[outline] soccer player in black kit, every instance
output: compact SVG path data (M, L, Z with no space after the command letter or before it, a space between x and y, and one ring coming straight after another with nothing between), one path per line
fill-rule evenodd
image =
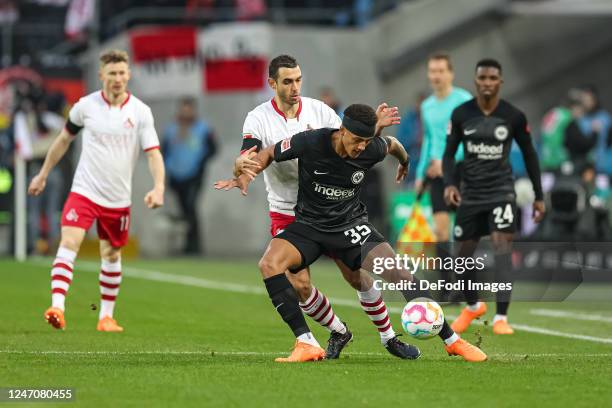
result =
M539 223L545 212L537 154L532 144L528 123L523 112L499 97L502 81L502 67L495 59L483 59L476 64L475 81L477 97L458 106L452 113L445 152L443 158L443 176L446 184L445 197L447 203L458 206L454 230L454 239L460 243L457 257L472 257L482 236L490 235L495 253L495 268L496 282L511 282L511 250L517 215L513 177L509 159L512 141L516 141L523 155L529 177L536 195L533 205L533 220ZM485 314L487 309L486 304L478 301L478 293L468 287L467 280L475 281L475 271L471 270L458 277L465 280L464 293L468 305L450 327L458 333L464 332L473 320ZM494 334L512 334L513 330L506 320L511 291L498 291L496 295L496 313L493 326ZM459 144L463 143L465 155L461 188L456 184L454 156Z
M342 262L353 271L358 280L361 267L371 273L373 259L384 257L395 258L395 252L380 233L369 223L365 206L359 199L361 185L369 169L390 154L399 159L396 181L401 181L407 174L409 162L407 152L395 138L375 136L376 113L368 105L354 104L345 109L341 129L326 128L302 132L260 151L254 159L262 164L259 173L274 161L299 159L299 188L296 208L296 221L272 239L259 264L266 288L277 311L292 330L297 339L294 350L288 358L277 358L278 362L291 362L317 360L324 356L324 352L300 340L300 336L312 335L299 308L296 294L284 273L285 270L296 271L312 264L320 255L327 253ZM459 355L467 361L484 361L487 357L481 350L462 339L445 322L440 334L449 355ZM380 275L389 282L417 281L410 273L404 270L391 269ZM217 186L226 189L237 187L246 195L248 185L253 178L247 175L242 175L230 184L218 181ZM432 298L427 291L415 290L402 292L407 301L422 296ZM408 346L414 360L420 356L420 351L414 346Z

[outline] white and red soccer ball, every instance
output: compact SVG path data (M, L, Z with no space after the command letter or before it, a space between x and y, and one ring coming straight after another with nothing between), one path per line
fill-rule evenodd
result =
M439 304L431 299L421 298L417 298L406 305L403 310L401 317L402 325L405 331L411 336L418 339L428 339L437 335L441 331L444 321L444 316L443 311Z

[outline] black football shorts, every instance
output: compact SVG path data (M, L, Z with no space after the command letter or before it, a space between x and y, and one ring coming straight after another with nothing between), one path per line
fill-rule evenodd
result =
M322 253L341 261L352 270L357 270L361 267L362 259L368 252L381 243L386 242L385 238L368 222L360 222L339 232L326 232L320 231L300 222L294 222L285 228L285 230L276 235L275 238L284 239L297 248L302 257L302 264L289 270L292 272L296 272L312 264L319 258Z
M462 204L457 208L454 231L454 237L456 241L461 241L479 238L488 235L495 231L507 233L514 233L516 230L517 209L514 201L501 202L486 204Z

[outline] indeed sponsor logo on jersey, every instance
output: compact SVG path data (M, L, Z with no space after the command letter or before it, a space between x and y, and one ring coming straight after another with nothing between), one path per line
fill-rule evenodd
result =
M341 200L350 198L355 195L355 188L342 188L324 185L314 182L314 188L315 192L319 193L325 196L329 200Z
M503 154L503 144L499 144L491 145L483 143L475 144L468 140L466 148L469 153L477 154L479 159L492 160L500 159Z

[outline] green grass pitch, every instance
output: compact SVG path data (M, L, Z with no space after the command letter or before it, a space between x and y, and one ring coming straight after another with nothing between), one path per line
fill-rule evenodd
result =
M471 364L447 356L439 339L415 341L424 353L418 361L401 361L386 353L372 324L358 307L355 294L342 280L332 263L319 262L312 267L313 283L333 300L334 310L349 326L356 336L339 361L284 365L273 362L274 357L287 354L294 343L290 332L274 311L266 294L254 261L161 260L124 262L124 276L115 316L126 332L120 334L95 332L97 313L91 305L98 305L97 262L77 261L74 280L67 299L67 330L57 332L44 322L43 313L50 301L49 259L41 259L19 264L11 260L0 260L2 319L0 327L0 387L73 387L76 391L76 401L57 406L293 407L412 406L479 407L612 406L612 303L511 304L511 322L527 327L504 338L492 335L491 326L475 326L462 336L473 343L481 339L481 347L491 358L483 364ZM598 321L536 315L534 309L598 314ZM388 302L396 331L401 330L397 309L403 306L402 302ZM327 332L309 320L310 327L323 345L327 339ZM447 315L457 315L459 308L445 308ZM492 318L492 306L486 318ZM31 406L53 406L37 403Z

